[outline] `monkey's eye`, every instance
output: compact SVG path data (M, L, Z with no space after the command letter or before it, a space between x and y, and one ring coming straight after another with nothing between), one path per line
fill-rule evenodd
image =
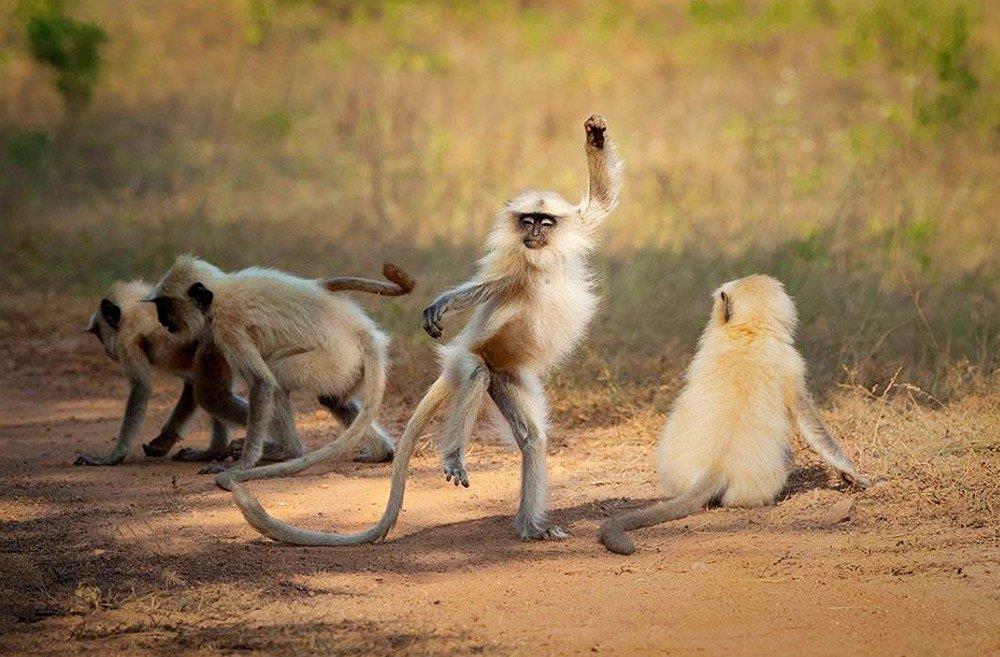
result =
M525 216L520 219L521 226L529 227L533 225L534 223L533 219L527 216Z
M546 227L550 227L555 225L556 223L555 219L551 218L543 218L541 221L541 225Z

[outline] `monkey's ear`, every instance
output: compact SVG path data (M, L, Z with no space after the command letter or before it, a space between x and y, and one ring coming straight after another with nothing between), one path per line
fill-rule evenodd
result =
M728 323L732 316L732 304L730 296L725 292L720 292L720 297L723 303L723 316L724 322Z
M100 312L105 321L114 329L118 329L121 322L121 311L120 307L108 299L102 299L100 303Z
M188 297L192 299L196 307L203 311L209 308L213 300L214 296L213 292L206 287L200 282L196 282L188 289L187 293Z

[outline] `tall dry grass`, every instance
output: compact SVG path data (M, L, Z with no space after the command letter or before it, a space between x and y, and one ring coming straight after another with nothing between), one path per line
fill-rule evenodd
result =
M495 207L520 187L551 187L574 199L584 184L581 121L592 112L606 113L629 169L623 205L606 227L597 261L605 307L581 355L556 377L553 388L622 412L647 400L664 409L707 309L706 294L721 281L757 270L783 278L800 305L802 343L821 391L843 382L880 392L895 375L939 399L994 381L1000 342L998 241L1000 100L997 11L990 3L878 0L630 2L473 2L182 0L178 2L83 0L73 13L101 24L111 36L93 103L82 115L67 116L49 74L28 58L18 21L0 20L0 286L0 330L7 335L48 334L78 323L111 279L157 275L178 252L194 251L228 268L264 262L305 274L374 273L383 258L398 261L420 278L419 292L402 302L368 304L396 336L398 370L408 390L425 377L431 360L417 322L419 309L439 290L469 273ZM18 1L0 0L0 16L12 15ZM38 312L55 305L59 317Z

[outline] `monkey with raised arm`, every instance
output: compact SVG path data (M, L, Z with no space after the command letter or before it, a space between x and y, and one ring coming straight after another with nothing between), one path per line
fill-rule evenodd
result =
M713 501L729 507L755 507L773 503L786 484L791 458L790 435L795 425L812 448L849 483L862 489L869 484L823 425L806 386L806 365L794 344L797 317L794 304L779 281L767 275L753 275L723 284L714 294L713 310L686 375L686 380L661 435L659 450L660 481L669 498L652 506L613 517L601 525L600 540L612 553L631 554L636 547L623 532L687 516Z
M597 305L588 258L598 225L616 208L623 169L606 134L605 119L594 115L585 122L585 147L589 168L589 185L581 203L574 206L553 192L526 191L507 202L496 216L478 272L470 281L441 295L424 313L424 328L433 338L441 337L445 315L473 308L472 315L453 341L441 348L442 372L418 405L398 443L388 505L379 523L362 532L348 535L304 530L270 517L245 487L234 483L232 489L239 507L251 525L274 540L303 545L351 545L384 539L397 520L403 497L408 466L417 436L421 435L442 403L452 401L441 441L446 477L468 487L469 481L465 466L465 449L480 409L488 397L508 422L522 454L521 500L514 522L517 535L523 539L561 539L567 535L561 528L546 522L546 405L541 378L569 354L582 337Z
M384 393L388 338L351 298L334 292L357 289L392 296L409 293L414 283L400 270L388 264L384 269L390 284L358 279L303 279L281 271L254 267L229 274L206 262L190 256L180 256L150 294L160 322L180 343L196 344L193 384L196 397L218 377L217 364L222 362L245 381L250 390L246 437L239 457L230 467L217 462L205 470L217 473L216 482L223 487L255 466L263 454L266 429L273 420L281 425L276 431L291 444L301 446L292 418L289 394L296 389L314 393L322 404L349 421L344 434L334 443L290 463L286 469L262 476L278 476L303 469L325 457L352 449L365 437L378 442L374 448L391 459L394 445L375 422ZM360 408L352 401L357 393L362 397Z

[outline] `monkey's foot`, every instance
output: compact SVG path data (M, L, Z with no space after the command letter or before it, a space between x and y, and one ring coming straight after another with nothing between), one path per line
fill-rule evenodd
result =
M455 486L461 485L467 488L469 487L469 481L467 472L461 456L457 453L444 456L443 463L446 481L454 481Z
M200 474L209 474L213 475L225 472L231 468L223 463L218 461L209 464L197 472Z
M603 149L605 142L605 132L607 128L606 121L601 115L592 115L585 123L586 136L587 144L593 146L598 149Z
M146 456L151 457L162 457L167 455L172 448L180 439L179 434L173 431L163 430L158 436L148 443L141 446Z
M80 453L74 461L74 465L79 466L116 466L121 464L124 462L125 456L114 458L99 457Z
M384 463L391 462L394 457L394 451L381 444L375 445L367 445L361 448L354 459L355 462L364 463Z
M182 448L172 456L172 460L186 462L200 462L221 461L226 459L229 455L227 451L221 451L209 449Z
M857 473L841 472L841 477L852 486L858 489L863 490L869 487L871 483L869 479Z
M560 527L556 525L552 525L544 528L524 527L518 528L518 537L522 540L560 541L569 538L569 534Z

